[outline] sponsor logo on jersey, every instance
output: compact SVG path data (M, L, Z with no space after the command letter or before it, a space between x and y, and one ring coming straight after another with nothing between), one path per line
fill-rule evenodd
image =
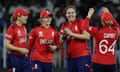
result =
M43 37L43 32L41 30L39 33L39 37Z
M53 42L53 40L41 39L40 40L40 44L52 44Z
M20 38L19 43L25 43L26 42L26 38Z
M19 29L17 32L18 36L21 36L21 31Z
M75 31L78 31L78 28L76 24L75 27Z
M52 33L52 37L54 37L55 33L53 31Z

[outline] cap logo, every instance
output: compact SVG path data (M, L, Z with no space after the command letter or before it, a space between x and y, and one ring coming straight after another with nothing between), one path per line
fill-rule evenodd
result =
M19 15L20 15L20 13L16 14Z
M47 12L48 15L49 13L49 11L45 11Z

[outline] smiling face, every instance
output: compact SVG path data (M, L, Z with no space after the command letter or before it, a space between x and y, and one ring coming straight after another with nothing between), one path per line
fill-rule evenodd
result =
M69 22L73 22L76 18L76 10L75 9L71 7L72 8L67 8L65 14L66 17Z
M46 17L42 17L41 20L42 24L50 25L52 20L52 17L50 16Z
M27 22L28 16L23 16L23 15L17 18L17 21L18 19L21 24L26 24Z

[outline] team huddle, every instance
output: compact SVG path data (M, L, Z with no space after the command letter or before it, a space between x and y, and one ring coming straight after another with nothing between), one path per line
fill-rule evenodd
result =
M55 28L51 25L52 21L53 14L48 10L46 9L40 11L39 15L39 19L40 25L32 29L29 34L29 38L27 40L27 32L25 26L27 22L28 16L30 12L22 8L16 8L14 12L12 17L14 21L13 22L9 27L6 33L5 38L5 46L8 50L7 55L7 68L8 72L53 72L53 55L54 51L55 51L59 52L60 51L65 41L66 42L67 51L66 49L67 58L67 71L70 72L116 72L116 43L118 39L120 32L120 26L110 12L108 8L104 7L102 7L102 12L100 16L101 20L101 24L102 26L101 28L97 27L90 26L90 20L94 13L94 8L90 8L87 15L85 19L80 19L76 18L77 14L75 6L67 6L64 11L65 19L66 17L66 23L62 24L60 32ZM93 38L94 36L94 50L92 54L91 52L88 45L88 41L92 35Z

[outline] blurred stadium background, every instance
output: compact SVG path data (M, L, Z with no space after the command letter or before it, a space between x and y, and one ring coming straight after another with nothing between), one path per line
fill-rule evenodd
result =
M3 44L4 34L6 30L6 28L10 25L11 21L11 17L13 12L15 8L20 7L22 7L30 11L32 13L29 16L28 22L26 28L27 26L27 31L29 35L30 30L40 24L38 23L37 19L39 18L39 14L40 10L44 9L48 8L47 9L51 10L54 15L54 23L58 30L60 30L60 27L63 22L64 24L65 18L64 20L63 9L68 5L75 5L77 8L78 18L85 18L86 14L87 16L88 9L91 7L93 7L97 10L92 18L91 23L92 26L100 26L100 18L98 17L101 11L100 7L104 6L108 7L111 11L114 17L115 17L119 24L120 24L120 0L0 0L0 72L8 72L4 70L7 68L6 67L6 61L5 63L6 57L6 49L5 49ZM60 51L62 52L60 53L55 52L54 61L54 72L66 72L66 60L65 53L64 51ZM117 72L120 72L120 37L119 39L116 46L117 50L117 62L116 69L117 67ZM93 39L91 36L91 39L89 41L89 46L92 52L93 46ZM63 47L63 50L65 50L65 44Z

